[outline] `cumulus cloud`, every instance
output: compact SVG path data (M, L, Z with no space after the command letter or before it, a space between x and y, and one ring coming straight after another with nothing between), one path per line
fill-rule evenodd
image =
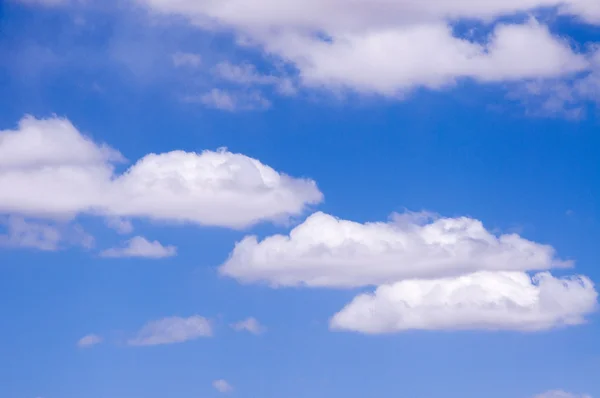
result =
M85 232L80 226L76 225L62 224L51 224L32 221L16 216L11 216L4 220L0 219L0 227L5 226L6 233L0 233L0 247L35 249L45 251L55 251L60 250L63 244L79 246L89 249L94 245L95 241L93 237Z
M286 0L277 2L267 1L260 1L250 4L244 0L231 0L227 4L184 0L176 2L168 0L137 0L158 12L176 13L188 16L197 23L210 22L202 19L208 15L219 22L249 30L270 27L316 29L322 27L325 31L351 29L358 30L399 24L422 23L431 21L463 18L487 20L535 9L562 6L565 13L571 13L594 20L593 16L600 17L598 6L594 0L493 0L482 2L477 0L457 1L436 0L425 2L414 0L408 0L400 2L392 2L385 0L358 0L349 5L345 0L309 0L301 2L296 0Z
M552 34L547 27L533 20L523 23L502 23L495 26L490 34L480 34L473 37L458 36L449 22L464 19L490 22L501 16L509 16L546 7L560 7L560 12L574 14L588 21L600 22L600 10L594 0L582 0L436 1L409 0L398 2L383 0L360 0L349 3L343 0L261 1L250 4L244 0L234 0L226 2L200 2L189 0L174 2L166 0L136 0L156 13L182 15L201 28L234 30L247 43L254 43L270 55L275 55L297 68L301 82L308 86L347 88L364 92L394 95L417 86L437 88L446 86L461 78L470 78L484 82L492 82L565 76L589 68L588 58L574 51L564 39Z
M260 324L258 320L253 317L248 318L243 320L235 323L231 325L233 329L239 332L244 331L257 335L264 333L267 328Z
M557 327L584 323L586 315L594 311L597 305L597 293L592 282L587 277L556 278L546 272L531 277L525 273L515 272L479 272L454 278L426 280L408 280L378 287L374 293L359 295L331 319L330 327L335 330L344 330L370 334L392 333L418 329L423 330L497 330L540 331Z
M259 242L256 236L248 236L237 243L229 258L220 268L220 273L243 282L265 282L275 286L352 287L384 284L410 278L433 278L458 275L483 270L513 271L542 270L554 267L567 267L571 264L556 258L555 251L552 247L527 240L514 233L497 236L488 231L479 220L466 217L450 218L433 218L425 214L413 214L395 215L390 222L360 223L338 219L318 211L286 235L273 235Z
M83 337L77 342L77 346L81 348L85 348L100 344L103 340L102 337L94 334L90 334Z
M303 80L307 85L348 87L363 92L372 92L392 96L416 86L424 86L430 88L441 88L452 84L459 78L471 78L484 82L493 82L561 76L586 69L589 62L581 55L573 53L567 44L553 37L546 27L534 22L522 25L498 25L486 43L482 44L453 36L451 27L443 24L404 27L400 29L347 35L341 40L330 42L316 42L312 40L300 40L291 47L285 42L271 44L286 50L287 56L299 66ZM523 61L515 63L514 58Z
M213 381L213 386L218 392L223 393L228 393L232 391L233 391L233 387L226 380L222 379L218 379L218 380Z
M312 180L294 178L279 172L255 159L223 150L196 153L180 151L146 155L121 174L115 173L115 165L126 160L119 152L105 144L97 143L77 130L68 120L60 118L38 119L28 116L19 121L17 129L0 131L0 214L17 214L40 217L69 219L83 213L108 217L143 217L158 220L237 228L242 228L263 221L279 220L302 213L307 205L319 203L323 196Z
M549 391L535 396L534 398L591 398L591 396L586 394L576 394L567 392L560 390L552 390L554 391Z
M211 323L207 318L196 315L188 318L174 317L169 317L147 323L137 334L137 336L129 340L128 344L132 346L149 346L169 344L180 343L204 337L211 337L213 333Z
M145 238L140 236L136 236L129 240L124 247L112 248L102 251L100 256L117 258L122 257L136 257L157 259L175 256L177 253L177 248L171 245L163 246L159 241L149 241Z

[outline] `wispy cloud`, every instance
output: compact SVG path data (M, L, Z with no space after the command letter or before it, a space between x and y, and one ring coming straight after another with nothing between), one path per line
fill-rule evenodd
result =
M103 340L102 337L95 334L90 334L83 337L77 342L77 346L81 348L85 348L100 344Z
M106 225L110 228L114 229L116 231L120 234L130 234L134 229L132 224L129 220L118 217L111 217L106 220Z
M233 388L230 383L223 379L220 379L213 381L213 387L218 391L221 393L228 393L233 391Z
M112 248L105 250L100 253L101 257L117 258L136 257L158 259L175 256L177 253L177 248L171 245L167 246L163 246L159 241L148 241L145 237L137 236L129 240L124 247L116 248Z
M183 97L185 102L199 102L210 108L232 112L237 111L260 110L265 110L271 107L271 102L258 92L249 92L233 91L216 88L200 95Z
M178 67L189 67L196 68L202 65L202 58L199 54L193 53L177 52L172 55L173 66Z
M128 344L132 346L150 346L179 343L204 337L211 337L213 333L211 322L207 319L200 316L196 315L187 318L175 317L169 317L149 322L138 332L136 336L128 341Z
M235 64L225 61L216 64L213 68L213 72L218 78L227 82L247 87L258 86L270 86L274 88L276 92L282 95L292 95L296 93L297 89L293 80L286 76L271 74L264 74L259 72L254 65L247 63Z
M61 244L72 245L87 248L92 248L95 242L93 237L85 232L79 225L60 224L56 225L32 221L26 219L18 216L11 216L4 220L0 220L0 227L5 226L6 232L0 235L0 247L19 248L35 249L45 251L56 251L61 249Z
M576 394L567 392L560 390L553 390L535 396L534 398L593 398L589 395L585 394Z
M262 334L262 333L266 332L266 327L260 324L258 320L253 317L248 318L243 320L235 323L230 326L234 329L239 332L246 331L256 335Z

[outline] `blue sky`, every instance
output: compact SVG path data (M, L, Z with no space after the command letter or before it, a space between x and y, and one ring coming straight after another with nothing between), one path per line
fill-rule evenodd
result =
M9 398L318 397L590 398L600 396L597 302L600 176L597 106L600 100L600 9L592 0L552 0L468 2L301 1L231 0L228 4L205 1L130 0L101 2L68 0L10 0L0 3L0 305L0 396Z

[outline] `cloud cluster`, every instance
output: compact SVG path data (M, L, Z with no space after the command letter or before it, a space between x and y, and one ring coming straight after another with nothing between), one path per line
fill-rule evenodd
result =
M296 286L342 288L378 286L373 293L361 294L333 317L330 322L331 329L373 334L398 332L414 329L430 330L435 329L457 330L467 329L535 331L583 323L586 316L596 309L597 293L592 282L587 277L556 278L546 271L530 276L527 271L573 266L571 262L560 260L551 246L530 241L516 234L496 235L487 230L479 220L465 217L445 218L426 213L393 214L390 221L364 224L339 219L317 211L287 235L274 235L260 241L254 236L249 236L237 243L229 258L220 268L220 273L244 283L263 282L275 287Z
M78 131L68 120L59 118L39 119L27 116L20 121L17 129L0 131L0 213L39 217L68 219L84 213L109 217L144 217L156 220L193 223L235 228L243 228L261 221L278 220L301 213L308 205L320 202L323 196L312 180L294 178L278 172L255 159L223 150L197 153L178 151L146 155L121 174L115 173L115 165L126 161L119 152L105 144L95 142Z
M492 25L491 32L476 30L468 34L458 34L453 25L454 21L466 20L490 23L499 18L554 7L558 13L572 15L591 23L600 23L600 10L594 0L460 1L419 1L358 0L350 3L342 0L312 0L301 2L294 0L249 2L242 0L219 2L184 0L175 2L164 0L136 0L153 12L168 15L180 15L203 29L222 29L235 32L246 43L253 43L271 55L275 55L297 69L300 81L307 86L351 89L356 91L393 96L415 87L441 88L454 83L457 79L468 78L483 82L494 82L567 76L590 68L588 56L574 50L567 40L550 32L548 27L533 19L523 22L515 21Z

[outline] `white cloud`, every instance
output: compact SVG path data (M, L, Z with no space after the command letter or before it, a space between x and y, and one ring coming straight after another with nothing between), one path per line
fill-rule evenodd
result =
M106 225L116 231L120 234L129 234L133 232L134 228L130 220L125 219L118 217L109 217L106 221Z
M146 155L121 174L116 174L114 168L115 162L123 161L123 156L117 151L104 144L98 144L80 133L68 120L55 117L41 120L26 116L20 121L17 129L0 131L0 213L42 217L67 219L83 213L108 217L144 217L156 220L193 223L236 228L242 228L263 221L274 221L302 213L307 205L320 203L322 195L313 180L293 178L278 172L255 159L223 150L194 153L179 151Z
M476 0L457 1L433 0L425 2L417 0L394 1L384 0L358 0L349 5L346 0L308 0L304 1L292 0L275 1L261 0L251 4L244 0L232 0L226 3L199 2L195 0L182 0L175 2L168 0L137 0L143 4L147 4L156 12L175 13L188 16L197 23L208 22L201 20L208 16L221 23L251 31L271 28L306 29L330 31L372 29L383 26L390 26L460 18L487 20L544 7L564 6L571 10L564 10L592 20L599 8L595 0L491 0L483 2Z
M4 220L0 220L0 226L4 225L7 231L4 234L0 234L0 247L21 248L25 248L36 249L46 251L56 251L61 249L61 244L66 244L84 247L90 249L94 244L94 238L88 234L78 225L53 225L45 223L30 221L18 216L12 216Z
M294 83L290 78L286 77L269 74L262 74L257 71L254 65L247 63L243 63L238 65L227 62L220 62L212 69L217 77L228 82L248 86L256 85L273 86L280 94L289 95L294 94L296 90Z
M233 387L225 380L223 379L219 379L214 381L213 382L213 386L218 392L223 393L229 393L229 392L233 391Z
M147 323L138 333L136 337L128 341L128 344L132 346L148 346L179 343L205 337L212 337L212 326L209 320L200 316L196 315L188 318L174 317L169 317Z
M498 330L539 331L561 326L575 325L585 323L585 316L595 310L597 305L597 294L591 281L586 277L556 278L548 273L540 273L531 278L526 273L512 272L479 272L454 278L427 280L408 280L378 287L373 294L361 294L331 319L330 325L332 329L353 331L370 334L391 333L417 329L422 330Z
M237 107L237 102L234 96L228 92L224 90L218 89L213 89L208 92L197 97L191 97L186 99L190 102L198 101L209 107L222 110L231 111L235 111Z
M126 246L118 248L112 248L102 251L100 256L117 258L122 257L133 257L152 258L157 259L175 256L177 253L177 248L174 246L163 246L159 241L149 241L145 238L140 236L136 236L129 240L128 239Z
M238 322L231 325L234 330L239 331L246 331L256 335L262 334L266 331L266 327L260 324L258 320L253 317L250 317L246 319Z
M200 55L193 53L177 52L172 55L173 66L178 67L189 67L196 68L202 65L202 59Z
M102 337L99 336L94 334L90 334L83 337L77 342L77 346L81 348L85 348L93 346L99 344L103 341Z
M534 22L522 25L498 25L485 45L452 36L452 29L444 24L431 24L357 34L351 34L331 43L319 41L294 39L293 45L281 37L281 43L272 43L283 52L300 68L303 83L313 86L348 87L363 92L372 92L392 96L417 86L440 88L453 84L458 78L471 78L483 82L509 81L533 78L546 78L569 74L586 69L589 63L583 56L574 54L567 44L553 37L546 27Z
M251 64L245 63L237 65L227 62L220 62L213 68L216 75L225 80L241 84L269 84L276 83L279 79L277 77L258 73L255 66Z
M600 8L594 0L554 0L432 1L410 0L402 1L374 0L360 0L349 3L343 0L275 1L258 1L251 4L244 0L233 0L225 2L199 2L192 0L173 1L163 0L137 0L157 13L182 15L201 28L234 30L245 43L250 42L262 47L267 54L277 56L297 68L302 82L308 86L349 88L363 92L373 92L385 95L395 95L416 86L437 88L445 86L460 78L472 78L479 81L488 82L564 76L588 68L588 60L571 49L563 39L550 33L546 27L534 21L518 24L498 24L489 37L464 38L456 35L449 22L462 19L478 20L485 23L501 16L508 16L545 7L561 7L562 12L573 13L589 21L600 22Z
M6 224L7 230L7 234L0 234L0 246L23 248L33 248L46 251L55 251L59 249L59 245L62 239L60 231L55 227L48 225L29 222L19 217L10 217Z
M517 100L524 104L529 114L536 116L544 116L565 117L571 119L580 119L585 115L586 103L600 103L600 51L596 47L590 58L591 66L589 72L568 80L552 79L539 79L519 84L509 92L508 98Z
M562 2L561 10L563 14L579 16L583 21L596 25L600 24L600 3L597 2L597 0L571 0Z
M395 215L391 221L363 224L339 219L318 211L291 231L289 236L273 235L259 242L255 236L248 236L236 245L228 260L220 268L220 273L243 282L265 282L277 286L349 287L384 284L411 278L433 278L458 275L483 270L514 271L541 270L572 265L556 258L552 247L527 240L514 233L497 236L487 231L480 221L468 217L450 218L431 218L427 215L410 213L402 215Z
M270 108L271 104L269 100L264 97L260 92L239 92L215 88L207 92L198 96L189 96L183 99L188 102L199 102L210 108L212 108L232 112L237 111L262 110Z
M124 161L123 156L117 151L104 144L97 144L90 138L80 133L68 120L55 117L39 120L30 116L26 116L19 121L18 130L0 130L0 170L4 172L14 170L25 170L42 167L79 166L95 166Z
M535 396L534 398L591 398L591 396L586 394L576 394L570 393L560 390L552 390L554 391L549 391Z

